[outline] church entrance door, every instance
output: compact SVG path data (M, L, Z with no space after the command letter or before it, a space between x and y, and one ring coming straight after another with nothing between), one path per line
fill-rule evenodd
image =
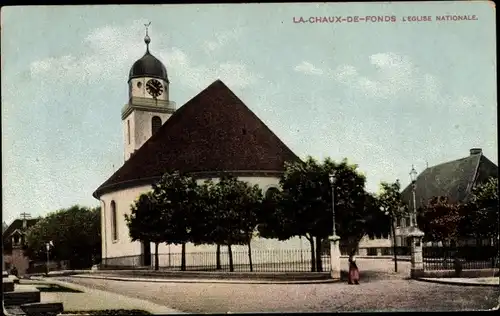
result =
M142 256L143 266L151 266L151 243L149 242L143 242L142 245Z

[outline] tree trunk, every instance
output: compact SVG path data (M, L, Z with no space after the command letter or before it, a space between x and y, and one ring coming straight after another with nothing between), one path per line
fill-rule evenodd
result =
M249 260L250 268L250 272L253 272L252 254L251 251L251 239L248 243L248 252Z
M159 270L159 255L158 250L159 246L159 242L155 242L155 270Z
M216 268L217 270L221 270L221 248L220 244L217 244L216 255Z
M230 272L234 272L233 259L232 251L231 246L229 243L228 248L229 262L230 268Z
M321 272L323 271L322 266L322 257L321 253L322 247L322 241L321 237L316 237L316 270L317 272Z
M181 271L186 271L186 247L185 243L182 243L181 254Z
M398 270L397 265L397 253L396 238L395 233L394 220L391 220L391 228L393 240L393 252L394 256L395 272L399 271Z
M311 252L311 271L314 272L315 272L316 264L315 253L314 240L312 236L306 235L307 240L310 242Z

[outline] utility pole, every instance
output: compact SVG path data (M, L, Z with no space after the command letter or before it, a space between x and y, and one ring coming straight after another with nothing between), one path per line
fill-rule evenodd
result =
M31 215L28 213L24 212L20 214L20 216L23 220L31 218Z

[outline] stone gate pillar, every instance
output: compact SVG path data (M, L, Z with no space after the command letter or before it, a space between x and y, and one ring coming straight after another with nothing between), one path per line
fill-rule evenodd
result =
M411 240L411 266L410 277L415 278L424 277L423 251L423 245L422 241L424 233L416 227L411 227L408 235Z
M340 253L340 247L339 245L340 241L340 237L336 235L334 235L329 239L330 241L330 261L331 265L330 269L331 273L331 278L336 280L340 280L340 273L341 269L340 258L341 254Z

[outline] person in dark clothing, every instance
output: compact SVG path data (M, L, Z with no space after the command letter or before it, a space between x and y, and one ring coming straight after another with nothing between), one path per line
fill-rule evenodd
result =
M348 280L348 284L359 284L359 270L357 266L356 261L354 254L351 254L349 257L349 269Z
M15 266L10 270L10 274L15 276L18 277L18 271L16 267Z

